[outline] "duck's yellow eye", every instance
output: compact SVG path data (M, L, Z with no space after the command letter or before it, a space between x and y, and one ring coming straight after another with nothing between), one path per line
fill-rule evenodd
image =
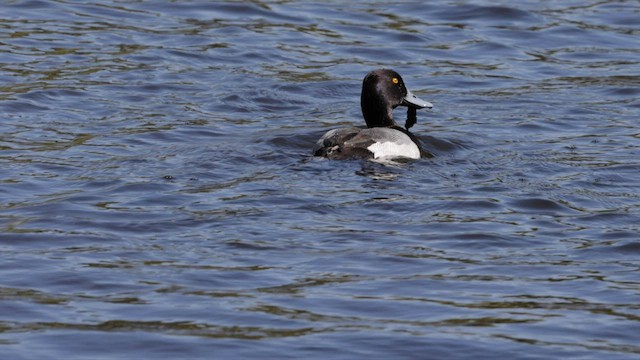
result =
M398 84L399 82L398 78L394 78L396 77L392 78L392 82L395 84Z

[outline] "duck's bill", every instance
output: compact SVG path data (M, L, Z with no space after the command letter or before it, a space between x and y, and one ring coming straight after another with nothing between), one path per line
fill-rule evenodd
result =
M415 96L412 92L407 89L407 95L404 97L402 105L409 107L420 109L423 108L427 108L431 109L434 105L429 102L425 101Z

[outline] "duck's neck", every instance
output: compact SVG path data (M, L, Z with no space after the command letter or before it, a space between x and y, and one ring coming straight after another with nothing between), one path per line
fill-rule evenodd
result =
M384 99L373 96L363 94L361 97L361 106L363 115L368 128L377 127L389 127L398 125L393 120L392 109Z

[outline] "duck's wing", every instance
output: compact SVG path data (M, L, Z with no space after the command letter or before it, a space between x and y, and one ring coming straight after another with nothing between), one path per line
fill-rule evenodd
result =
M314 146L313 151L313 156L321 156L333 159L366 158L372 158L374 154L367 150L367 146L373 143L371 140L366 140L359 134L365 129L354 127L340 128L331 130L326 133L318 140Z

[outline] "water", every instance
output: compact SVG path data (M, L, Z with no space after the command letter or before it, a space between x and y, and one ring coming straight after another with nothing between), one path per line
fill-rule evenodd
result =
M0 21L0 352L2 359L195 359L199 358L326 359L469 359L630 359L640 357L640 242L640 7L637 1L547 1L319 2L138 2L12 1L1 4ZM359 107L360 84L366 72L381 66L396 69L416 95L435 104L434 110L420 110L413 132L424 139L435 158L398 164L316 159L309 155L315 139L330 128L363 123Z

